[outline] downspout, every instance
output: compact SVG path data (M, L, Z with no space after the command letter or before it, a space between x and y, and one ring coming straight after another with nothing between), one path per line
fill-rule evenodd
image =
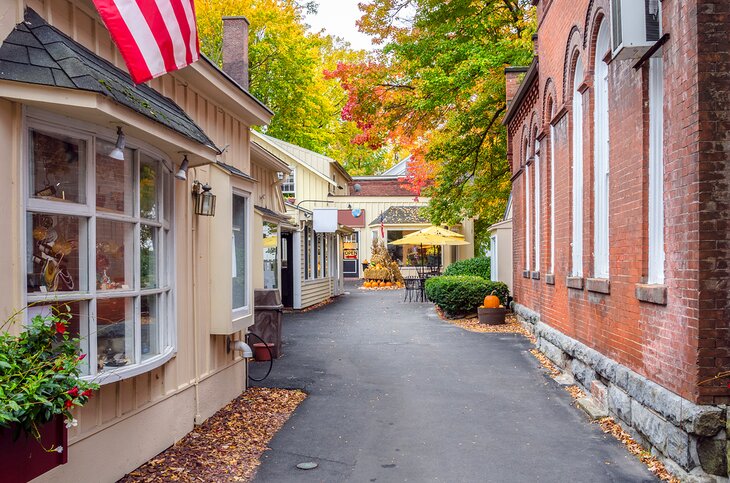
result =
M191 240L191 258L192 266L190 271L192 280L191 287L191 298L193 321L193 335L194 351L193 355L194 367L194 400L195 404L194 423L196 425L202 424L202 418L200 412L200 402L199 385L200 381L199 354L199 332L198 334L199 319L197 299L197 265L196 261L197 253L197 247L198 225L199 221L197 217L193 215L191 203L191 196L187 192L186 201L186 211L192 233ZM197 179L197 169L192 167L193 179Z

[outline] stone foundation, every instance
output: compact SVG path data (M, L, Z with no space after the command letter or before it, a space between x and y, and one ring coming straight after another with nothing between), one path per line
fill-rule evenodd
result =
M727 435L730 430L730 420L724 406L702 406L686 400L578 341L541 322L539 314L520 304L512 303L515 316L536 336L538 349L564 371L572 375L576 383L592 396L593 402L604 409L638 441L666 464L669 470L676 474L681 480L695 482L728 482L728 447Z

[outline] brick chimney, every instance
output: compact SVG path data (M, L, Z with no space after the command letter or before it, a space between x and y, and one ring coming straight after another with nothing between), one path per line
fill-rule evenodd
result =
M511 102L518 90L525 73L526 73L529 67L507 67L505 70L506 94L506 101L508 106Z
M244 16L229 16L222 18L223 22L223 40L222 47L223 71L227 74L246 90L249 88L249 57L248 44L249 22Z

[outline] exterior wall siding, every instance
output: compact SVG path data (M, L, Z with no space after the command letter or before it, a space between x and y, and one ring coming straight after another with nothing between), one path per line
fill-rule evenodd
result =
M192 301L208 290L198 281L197 292L193 291L194 265L204 271L210 254L205 242L208 236L206 221L194 220L189 182L174 182L175 209L172 235L175 240L175 256L176 356L161 366L135 377L105 384L86 406L75 413L80 425L69 430L70 454L69 463L40 477L38 481L81 480L85 481L114 480L170 445L237 395L245 388L245 363L235 354L226 354L224 337L211 337L207 314L212 302L201 301L196 308ZM0 139L11 155L5 159L3 167L8 176L0 183L4 205L12 210L7 229L0 234L0 243L7 247L0 259L7 274L0 279L0 310L5 316L23 304L25 287L21 284L25 249L19 242L24 225L22 173L26 156L23 130L24 108L21 104L0 99ZM220 160L250 173L248 125L225 108L196 90L195 86L173 73L151 81L149 85L181 106L218 146L231 145ZM29 0L25 2L6 2L0 9L0 34L3 39L22 18L24 5L33 8L50 23L98 55L125 69L122 60L100 20L90 0ZM190 168L189 179L209 180L210 167ZM180 160L178 152L167 152L176 169ZM217 192L219 204L230 200L230 194ZM130 110L130 125L135 116Z
M522 319L531 322L543 350L569 371L588 367L592 376L581 381L589 389L593 380L625 393L637 408L637 417L622 420L649 444L677 464L681 473L697 466L727 477L727 466L713 467L706 462L706 437L673 420L666 407L651 407L640 393L621 386L622 382L571 350L577 343L642 379L642 387L655 386L665 400L680 401L685 408L700 407L702 412L730 402L727 380L705 381L730 367L730 341L727 324L730 319L730 300L727 288L730 272L726 261L730 255L730 167L727 131L730 108L730 50L726 40L730 32L730 5L723 1L661 1L663 31L671 35L660 52L664 62L664 193L665 285L647 287L648 263L648 63L634 69L635 60L608 62L609 139L609 283L593 279L594 147L594 46L600 22L608 20L609 0L585 0L577 2L538 2L538 77L511 115L508 150L514 174L514 292ZM540 275L525 272L525 182L522 170L525 138L531 144L534 126L543 137L540 144L554 153L542 152L541 187L541 222ZM583 278L571 279L572 130L581 128L583 143ZM641 433L638 412L646 407L659 413L672 430L682 427L684 443L678 452ZM586 77L582 85L584 125L574 126L571 112L573 59L579 53ZM543 273L549 265L550 210L554 210L554 274ZM547 161L554 158L554 193L549 192L550 181ZM554 103L554 118L547 114Z

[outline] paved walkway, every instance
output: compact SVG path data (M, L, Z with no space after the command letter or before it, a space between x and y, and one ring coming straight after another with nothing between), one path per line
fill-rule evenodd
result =
M350 285L349 292L330 305L314 312L284 316L284 356L275 362L273 373L262 385L305 389L310 395L270 443L271 450L264 454L256 482L536 482L629 482L656 481L644 466L611 437L604 435L596 425L588 423L580 411L571 405L571 396L545 375L529 351L529 342L519 335L471 333L437 319L431 304L402 303L402 291L362 291ZM307 471L295 469L296 463L315 460L320 467Z

